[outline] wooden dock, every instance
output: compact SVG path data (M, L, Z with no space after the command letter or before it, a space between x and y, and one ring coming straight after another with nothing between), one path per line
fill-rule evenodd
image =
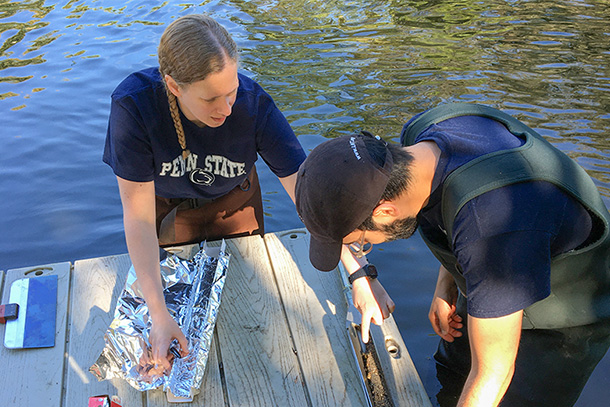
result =
M354 359L345 323L347 304L340 272L321 273L312 267L308 259L309 236L304 228L258 236L227 240L227 250L231 256L211 351L200 392L191 403L180 403L186 406L225 407L250 406L366 406L359 368ZM0 272L2 302L7 303L11 283L20 278L51 274L59 275L56 347L43 349L9 350L0 345L0 382L3 404L17 407L46 406L82 407L87 405L88 397L104 394L120 396L125 407L180 405L167 402L165 394L159 390L139 392L122 380L98 381L88 370L104 348L104 334L113 318L116 301L124 286L127 272L131 265L128 254L18 269ZM394 321L391 316L381 327L373 326L372 336L387 388L395 407L431 406L430 402ZM4 329L0 327L3 344Z

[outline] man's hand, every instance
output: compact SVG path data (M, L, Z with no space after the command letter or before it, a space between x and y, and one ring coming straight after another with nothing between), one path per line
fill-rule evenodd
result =
M362 315L361 331L363 343L368 343L369 337L369 330L371 321L377 325L381 325L384 319L388 318L395 308L395 304L377 279L370 280L367 278L359 278L353 282L353 298L354 306L359 310Z
M453 278L447 270L441 266L436 288L428 316L434 330L440 337L449 342L453 342L454 338L462 336L460 330L463 326L462 319L456 312L456 304L458 293L457 287Z
M188 348L188 342L186 338L176 322L167 311L165 314L156 315L153 317L149 340L152 347L152 359L150 362L161 367L166 372L171 369L171 360L174 356L170 354L169 349L171 343L175 338L180 346L181 356L185 356L189 353Z

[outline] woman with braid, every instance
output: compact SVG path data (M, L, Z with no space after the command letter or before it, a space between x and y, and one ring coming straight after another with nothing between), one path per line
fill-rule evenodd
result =
M177 19L167 27L161 38L158 51L159 67L145 69L129 75L113 92L108 130L103 160L113 169L117 177L123 209L126 241L131 259L152 319L150 338L153 362L167 370L170 366L168 350L172 340L178 339L183 355L187 353L188 345L185 337L167 310L162 291L158 247L264 233L261 192L254 164L259 153L294 201L296 172L306 156L290 126L269 95L254 81L238 73L238 57L236 45L226 30L210 17L203 15L189 15Z

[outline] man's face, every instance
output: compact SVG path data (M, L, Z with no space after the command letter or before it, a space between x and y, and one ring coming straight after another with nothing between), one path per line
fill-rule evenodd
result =
M355 230L349 234L343 239L343 243L346 244L359 243L362 239L365 243L376 244L401 239L406 239L412 236L416 230L418 225L415 217L409 217L402 219L398 219L389 224L380 224L374 223L376 229L366 230L364 233L360 230Z
M417 219L414 217L408 217L403 219L398 219L391 223L387 225L379 224L375 224L379 229L386 237L386 241L391 241L401 239L407 239L413 235L416 230L418 226Z

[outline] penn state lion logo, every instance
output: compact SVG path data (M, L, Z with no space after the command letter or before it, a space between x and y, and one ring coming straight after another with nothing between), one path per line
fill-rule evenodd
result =
M215 178L214 174L210 172L204 170L200 168L196 168L190 172L190 178L191 182L199 185L210 186L214 182Z
M204 160L199 160L199 155L192 153L185 159L180 155L171 161L161 163L161 169L159 175L163 177L168 176L174 178L182 177L188 175L191 182L197 185L210 186L215 182L215 177L218 176L229 179L239 177L246 174L245 167L245 163L239 162L234 162L221 155L211 155L205 156ZM197 165L199 161L203 161L201 166Z

